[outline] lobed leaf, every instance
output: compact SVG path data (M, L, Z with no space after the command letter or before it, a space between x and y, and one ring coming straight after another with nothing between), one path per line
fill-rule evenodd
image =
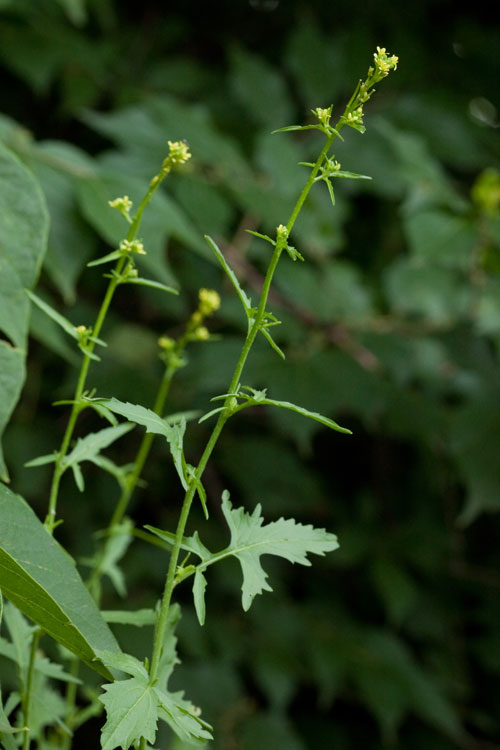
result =
M267 582L267 575L261 566L260 557L264 554L272 554L286 559L293 563L297 563L308 566L311 564L307 557L308 553L323 555L338 548L337 536L322 529L317 529L297 523L292 519L280 519L264 526L259 503L251 515L242 508L233 509L229 499L229 493L226 489L222 496L222 510L230 530L231 538L230 544L221 554L238 557L243 574L242 597L242 605L245 612L249 609L255 596L266 590L271 591L272 589Z

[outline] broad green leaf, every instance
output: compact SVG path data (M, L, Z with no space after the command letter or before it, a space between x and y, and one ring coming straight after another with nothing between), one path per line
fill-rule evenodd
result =
M119 652L119 647L69 557L49 534L25 501L0 484L0 588L13 604L58 642L78 657L109 679L110 675L107 669L95 659L95 649L99 648Z
M172 693L162 686L170 675L173 665L177 661L175 655L175 638L168 647L178 616L178 608L173 608L172 616L164 650L167 654L168 670L160 668L161 675L154 686L149 683L149 676L143 664L132 655L111 653L104 651L99 652L99 658L109 667L132 675L132 679L117 681L111 685L102 686L106 693L99 698L106 708L107 721L102 731L102 750L113 750L117 747L121 747L125 750L144 736L150 744L155 741L158 719L164 720L180 738L190 744L203 745L205 741L212 738L210 731L211 727L194 713L194 706L183 698L183 692Z
M148 679L147 675L118 681L102 686L106 693L99 698L105 707L107 715L107 720L102 730L101 739L101 750L113 750L118 747L126 750L139 741L144 737L148 743L153 743L156 736L158 716L158 703L154 690L149 684Z
M97 242L97 237L79 213L76 198L76 191L79 181L92 176L94 169L93 159L74 145L61 141L32 142L25 157L29 166L38 179L47 202L51 223L48 239L47 253L44 262L44 268L57 288L63 296L66 303L71 304L75 301L75 287L88 259L94 255Z
M30 173L12 153L0 145L0 356L0 439L19 397L25 375L24 363L29 322L29 303L24 290L35 285L46 248L48 229L48 217L44 199L38 184ZM7 482L9 478L0 445L0 479Z
M260 56L251 53L241 48L234 48L231 52L230 67L232 88L237 98L246 110L251 120L255 120L267 129L290 119L293 110L287 85L283 76ZM263 106L263 102L272 102L272 106Z

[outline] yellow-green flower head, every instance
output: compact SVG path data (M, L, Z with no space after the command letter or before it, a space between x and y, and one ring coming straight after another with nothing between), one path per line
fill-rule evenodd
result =
M287 227L281 224L276 228L277 240L277 241L284 240L288 239L288 231Z
M146 254L143 244L140 240L122 240L119 246L120 250L125 253L133 253L142 255Z
M80 337L84 336L87 332L87 327L83 325L80 325L74 328Z
M201 341L205 341L209 339L210 335L209 331L208 330L205 326L200 326L194 330L193 333L193 338L196 340Z
M163 336L158 339L158 345L162 350L167 351L171 351L175 346L175 340L169 337Z
M352 112L349 112L347 116L347 124L362 124L363 120L363 110L361 105L357 109Z
M109 206L123 212L128 213L132 207L133 203L126 194L125 196L115 198L114 200L108 201Z
M169 163L170 166L186 163L191 158L191 154L187 142L183 141L177 141L173 142L169 140L168 142L169 148L169 155L165 161Z
M374 59L376 71L381 75L384 76L388 75L391 69L397 70L398 57L394 55L388 55L385 48L381 48L377 46L377 50L374 54Z
M317 108L311 111L318 119L321 124L326 127L329 123L331 117L332 109L332 105L328 108Z
M203 288L199 290L199 311L205 316L209 315L219 309L221 300L220 299L220 295L214 290L213 290Z

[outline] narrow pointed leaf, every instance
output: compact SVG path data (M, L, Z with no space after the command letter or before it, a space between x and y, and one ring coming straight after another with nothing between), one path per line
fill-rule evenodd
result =
M249 234L256 237L264 240L275 246L276 242L270 237L261 233L257 232L253 230L246 229L245 231Z
M322 127L319 125L307 125L303 126L297 125L293 125L291 126L286 126L272 131L271 135L272 134L295 131L308 130L314 129L317 130L322 130Z
M335 198L333 188L331 183L329 179L325 179L325 182L327 186L332 205L333 206L335 206Z
M263 398L253 402L257 405L270 405L290 410L316 421L336 431L346 434L352 434L352 431L339 425L334 421L316 412L310 411L293 403L285 401L279 401L267 398Z
M77 443L73 449L66 457L63 464L66 467L72 466L86 460L90 460L96 456L105 448L131 430L135 426L132 424L123 423L119 425L103 429L94 433L90 433L83 438L78 439Z
M125 283L130 284L146 286L173 294L178 296L179 291L175 288L156 281L138 277L140 278L128 278Z
M286 357L284 353L281 349L276 343L269 332L266 328L261 328L261 332L269 343L275 352L284 360Z
M63 646L73 652L76 656L109 679L111 673L98 661L94 661L96 648L120 652L119 646L82 581L70 558L50 535L25 501L0 484L0 588L13 604Z
M119 624L130 625L141 627L147 625L154 625L156 621L156 613L151 609L142 609L137 611L109 610L101 611L102 616L106 622Z
M198 620L201 626L204 626L206 612L205 601L205 593L207 582L202 570L198 567L195 573L193 585L193 595L195 608Z
M56 454L52 453L47 455L40 456L29 461L24 464L25 467L30 468L45 465L49 463L53 463L56 459Z
M91 267L107 263L119 259L123 256L123 252L119 250L116 250L108 254L86 264L89 267Z
M350 171L338 170L340 171L332 172L328 177L340 177L350 179L355 179L372 180L371 176L349 172Z
M77 340L78 338L78 333L74 324L73 324L62 315L31 291L26 290L26 293L33 303L35 304L63 329L68 335Z
M205 239L212 250L219 262L231 281L240 299L247 314L251 307L251 301L241 287L239 282L233 270L231 269L224 256L214 241L207 235L205 235Z

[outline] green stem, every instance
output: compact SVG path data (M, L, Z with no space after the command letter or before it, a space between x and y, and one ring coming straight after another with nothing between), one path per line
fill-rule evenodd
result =
M26 729L23 739L23 743L22 750L29 750L30 744L30 738L31 730L29 725L31 718L31 698L35 669L36 652L41 635L41 630L37 629L33 634L25 688L23 691L22 703L24 722Z
M230 406L231 396L228 396L224 403L225 408L220 413L195 472L195 478L190 484L184 498L176 531L175 540L172 550L159 614L155 628L153 649L150 668L150 680L152 684L157 677L168 621L169 610L175 582L175 577L182 540L196 489L196 484L200 481L212 452L226 422L231 415ZM256 316L251 323L228 389L228 393L233 393L239 383L247 358L264 319L268 297L273 277L285 245L277 242L264 280ZM292 229L336 134L332 133L328 138L316 161L296 203L286 226L289 235ZM339 130L342 125L340 120L335 129ZM141 750L148 746L141 741Z
M55 464L49 499L49 506L45 521L45 526L51 535L55 526L56 509L60 482L64 470L63 461L66 455L71 441L78 416L82 408L80 400L84 390L95 342L89 339L87 347L87 351L84 355L74 396L71 412ZM129 259L125 256L118 260L111 278L104 298L98 313L92 332L92 337L98 337L105 319L116 288L119 283L119 276ZM158 176L152 180L131 222L126 238L129 242L136 239L142 218L143 211L152 198L164 178L170 170L162 170Z
M120 524L124 517L128 504L137 484L150 451L155 435L151 433L145 433L142 440L131 472L128 476L106 531L105 540L98 555L96 563L86 584L96 600L98 599L98 583L102 575L102 566L105 559L108 544L114 528ZM153 405L153 411L159 415L163 413L170 386L178 366L171 365L166 368Z

